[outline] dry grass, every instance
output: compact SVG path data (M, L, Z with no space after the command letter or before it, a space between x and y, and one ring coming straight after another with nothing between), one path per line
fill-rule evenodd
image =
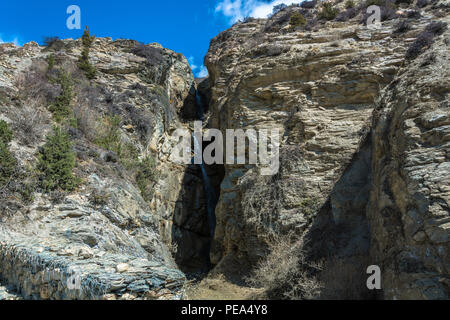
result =
M218 275L213 277L209 277L204 279L198 283L188 283L186 286L186 291L187 299L192 300L256 300L262 298L263 290L235 284L229 281L227 281L223 275Z

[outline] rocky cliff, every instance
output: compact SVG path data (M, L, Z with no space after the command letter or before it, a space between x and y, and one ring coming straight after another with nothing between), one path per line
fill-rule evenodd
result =
M334 19L321 19L319 4L314 8L296 6L285 8L268 19L250 19L235 25L212 40L205 62L209 70L211 87L210 126L224 131L229 128L238 129L279 128L282 134L279 173L271 177L260 176L258 167L246 165L225 165L225 177L221 185L221 196L216 210L217 226L211 256L218 272L227 273L251 269L269 251L271 236L290 233L303 234L308 243L304 247L312 261L324 260L328 274L335 274L325 284L322 296L328 298L374 298L364 287L359 294L352 295L342 284L357 278L365 288L365 269L370 265L380 265L383 276L383 290L376 295L387 299L404 298L448 298L448 213L448 159L446 137L448 93L447 69L448 33L437 32L435 44L416 60L410 58L427 27L439 18L448 23L448 6L435 2L419 9L416 4L403 4L389 15L384 15L378 28L367 27L364 22L364 10L369 5L363 2L352 8L344 9L342 4L334 4L342 12ZM290 17L298 12L307 20L304 24L293 26ZM335 276L346 272L352 275Z
M210 77L196 81L185 57L155 44L143 45L134 41L105 38L54 40L46 48L32 42L21 47L0 43L0 299L185 299L185 278L214 269L211 274L225 276L227 292L235 292L257 268L277 282L265 297L285 298L396 299L449 299L449 195L448 136L449 132L448 5L445 1L372 1L331 3L331 8L316 1L283 8L267 19L246 19L213 38L205 61ZM272 176L260 175L260 165L179 165L169 159L177 142L171 136L176 129L193 129L193 121L201 119L205 128L230 129L280 129L280 170ZM67 156L56 159L52 169L74 177L73 189L59 182L50 189L42 172L42 161L55 161L44 156L57 126L66 134L58 148L69 148L76 164L67 171ZM381 268L382 290L368 291L366 268L372 264ZM372 3L382 6L382 23L376 27L367 26L366 7ZM273 241L286 237L294 242L275 245L281 253L274 251ZM245 288L245 296L251 298L253 290ZM216 292L221 286L212 280Z
M10 151L17 160L17 168L10 180L2 184L0 239L0 274L3 281L14 286L25 297L48 299L89 298L125 299L144 298L181 298L185 275L179 271L170 251L172 240L172 222L186 168L166 161L175 141L170 141L170 135L175 129L184 127L181 118L191 109L195 99L194 79L187 61L184 57L156 44L143 46L134 41L103 38L94 41L90 50L89 61L97 70L95 78L90 81L77 66L83 45L80 40L57 40L47 47L40 47L35 42L19 47L9 44L0 44L0 118L9 125L13 133ZM35 170L38 154L55 123L69 132L77 164L74 171L81 182L74 192L65 192L57 188L51 192L39 189ZM56 80L65 71L73 81L69 118L57 122L48 107L66 90ZM66 285L67 279L75 279L80 285L75 288Z

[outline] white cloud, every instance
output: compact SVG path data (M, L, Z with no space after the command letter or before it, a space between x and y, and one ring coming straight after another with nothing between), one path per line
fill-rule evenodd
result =
M192 71L194 71L199 68L198 67L195 63L195 60L193 56L192 56L188 58L188 61L191 67Z
M191 67L191 69L197 78L203 78L208 76L208 72L206 67L203 65L199 66L195 64L195 58L192 56L191 55L188 59L188 61Z
M0 35L0 43L15 43L13 44L17 46L21 46L21 45L17 37L15 37L11 40L3 40L5 39L2 35L1 33Z
M267 2L268 1L252 0L221 0L217 5L215 9L215 13L221 13L229 19L229 23L232 24L247 17L261 18L265 18L273 12L273 7L280 4L287 4L285 5L297 4L303 1L298 0L294 1L290 0L274 0Z
M197 73L197 77L199 78L203 78L208 76L208 72L207 68L203 65L202 65L199 72Z

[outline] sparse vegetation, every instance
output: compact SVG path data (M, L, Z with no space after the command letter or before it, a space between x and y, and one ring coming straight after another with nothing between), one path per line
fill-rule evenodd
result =
M89 197L89 200L91 204L97 207L105 206L108 202L110 197L110 194L104 190L98 190L96 189L92 191Z
M58 41L59 41L59 37L55 36L51 36L53 37L45 37L44 41L44 45L47 47L51 47L53 45Z
M9 127L8 123L3 120L0 120L0 143L8 144L12 141L13 137L13 133L11 129Z
M410 31L410 24L405 20L403 20L399 22L395 27L394 33L397 34L399 34L407 32L409 29Z
M269 254L261 260L252 274L247 280L252 285L264 288L266 296L270 299L287 299L291 300L308 299L317 299L320 295L323 285L318 279L318 275L322 268L321 263L308 262L304 247L304 242L302 238L296 239L291 236L275 236L269 246Z
M67 134L59 127L55 126L53 129L53 133L47 137L47 143L40 149L38 156L37 170L39 177L39 183L41 188L47 192L59 189L66 191L70 191L74 190L80 181L72 172L75 166L75 154L72 150L72 145Z
M306 23L306 19L300 12L296 12L292 14L290 18L290 29L293 30L300 26L304 26Z
M121 118L117 116L104 116L98 124L97 133L97 138L95 141L95 143L104 149L115 152L115 153L120 156L122 144L120 138L120 132L119 127L120 129Z
M319 13L319 18L327 20L332 20L336 17L339 12L339 11L336 7L335 9L331 3L323 3L321 10Z
M305 1L300 4L301 8L306 9L311 9L315 8L316 4L316 1L314 0L310 1Z
M53 55L53 53L49 55L47 59L48 66L47 70L47 74L51 71L52 71L55 65L54 53Z
M275 6L274 6L272 11L272 15L274 15L283 10L287 8L287 5L285 4L280 4Z
M345 8L347 9L354 8L355 6L355 4L353 0L347 0L345 3Z
M39 109L38 104L30 99L23 106L14 116L13 127L17 138L27 146L32 146L40 141L43 137L44 132L46 128L50 121L50 119L43 111Z
M132 53L145 58L147 59L147 64L151 66L155 66L159 64L163 61L163 49L155 47L149 45L145 45L141 43L136 47L132 50Z
M144 200L149 201L152 199L154 182L156 182L157 177L156 170L156 165L154 159L148 156L138 162L136 172L137 170L136 177L136 182L139 189Z
M428 5L428 0L418 0L416 4L418 8L422 8Z
M156 165L154 160L152 157L148 156L140 160L138 159L139 155L139 149L131 143L122 143L120 137L120 127L121 119L116 116L106 116L101 120L96 143L104 149L114 152L117 156L121 164L131 173L135 176L136 185L137 185L143 197L146 201L150 201L153 194L153 185L157 178L157 174L155 169Z
M336 17L336 21L339 21L344 22L349 20L353 18L358 14L358 10L355 8L349 8L344 11L340 12Z
M74 83L70 74L64 70L59 70L58 75L56 79L52 81L56 82L61 88L61 92L59 96L51 103L48 109L53 115L55 121L60 122L70 117L72 113L71 106L72 99L74 98L74 93L73 89Z
M91 80L95 78L96 73L96 69L89 61L89 59L90 49L95 39L95 36L91 36L90 33L89 29L86 25L82 38L82 45L83 47L81 55L79 59L78 65L81 70L83 70L87 78Z
M426 26L425 30L421 33L419 35L413 43L411 44L406 53L406 59L413 60L419 56L423 52L432 45L435 36L440 35L446 30L447 26L446 22L437 21L433 22Z
M13 138L13 134L8 125L4 120L0 120L0 186L3 186L10 179L13 174L17 164L17 162L15 158L12 154L9 149L9 144Z

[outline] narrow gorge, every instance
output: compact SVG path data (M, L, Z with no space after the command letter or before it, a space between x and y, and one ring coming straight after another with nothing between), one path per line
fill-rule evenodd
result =
M93 78L79 66L87 43L81 39L56 40L44 47L32 41L20 47L0 42L0 156L11 154L16 164L0 182L0 299L94 299L115 300L166 299L449 299L450 291L450 152L449 66L450 20L448 0L410 1L369 0L352 2L328 1L336 11L331 19L323 2L308 1L282 8L266 19L248 18L213 38L204 61L210 76L196 80L186 57L155 43L144 45L130 39L93 38L88 61L96 70ZM211 144L191 135L192 164L177 164L170 157L179 141L172 136L177 129L193 130L201 122L203 131L216 128L226 137L226 129L278 129L281 134L278 172L271 176L260 175L261 166L248 164L195 164L194 154ZM73 171L78 180L72 190L42 188L42 171L38 168L56 127L63 128L76 161ZM381 290L367 289L367 267L375 265L381 269ZM375 27L366 24L367 8L371 3L382 7L381 23ZM70 108L61 116L53 110L67 96ZM7 166L0 162L0 174L6 174ZM3 144L3 136L12 137Z

